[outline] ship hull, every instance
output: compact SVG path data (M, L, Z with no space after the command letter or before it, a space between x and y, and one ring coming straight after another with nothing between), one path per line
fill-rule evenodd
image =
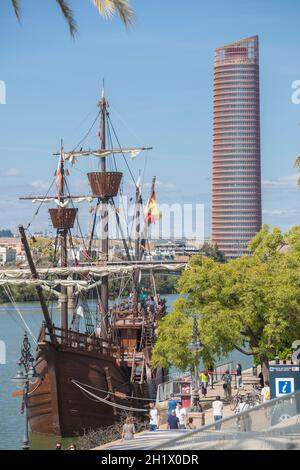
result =
M31 386L28 402L28 409L31 431L51 435L67 437L83 434L85 430L94 429L108 426L120 419L121 411L110 405L94 399L74 384L73 380L82 384L84 388L105 399L129 407L144 407L145 402L130 399L116 397L106 392L117 391L129 396L149 398L149 394L142 385L130 383L130 377L127 368L119 365L115 358L102 355L92 352L66 348L46 342L38 348L36 369L40 377L37 383ZM94 387L96 390L87 387Z

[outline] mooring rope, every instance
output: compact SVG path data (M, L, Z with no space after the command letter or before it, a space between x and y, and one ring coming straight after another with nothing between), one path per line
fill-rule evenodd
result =
M107 400L108 399L98 397L98 396L87 390L74 380L71 380L72 383L77 386L80 390L89 395L98 401L106 404L115 408L116 408L128 411L144 412L148 413L148 411L149 410L130 407L112 402Z
M117 393L108 391L106 390L102 390L75 380L73 378L72 382L73 381L77 384L84 386L97 391L111 395L113 395L119 398L120 397ZM133 397L133 396L124 395L124 398L129 399L139 400L144 401L149 401L153 402L154 400L150 398ZM126 383L122 385L125 385L130 382L126 382Z

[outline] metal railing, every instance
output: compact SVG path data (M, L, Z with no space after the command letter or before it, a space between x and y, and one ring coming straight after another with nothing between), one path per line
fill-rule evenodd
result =
M180 385L184 379L188 379L192 382L191 372L178 372L168 376L169 380L165 382L158 385L157 390L157 397L156 402L158 403L166 400L170 397L171 393L180 397L181 393ZM235 362L232 361L228 362L222 363L215 366L213 373L209 373L210 383L212 389L214 384L220 381L224 373L228 370L233 374L234 363Z
M300 390L284 397L277 398L257 406L247 411L239 413L232 417L226 418L209 425L200 428L193 431L187 431L181 436L166 442L162 445L154 447L155 449L164 450L178 449L185 450L219 449L217 450L248 449L264 450L271 449L300 449Z
M181 396L181 389L180 385L184 379L190 379L191 381L191 376L190 372L185 372L187 373L175 373L167 377L171 380L169 380L158 385L157 389L156 402L157 403L162 402L170 398L170 396L172 393L177 396Z

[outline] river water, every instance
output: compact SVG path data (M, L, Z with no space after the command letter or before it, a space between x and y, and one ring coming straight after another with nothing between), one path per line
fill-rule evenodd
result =
M20 356L20 349L25 329L20 318L11 304L3 305L0 305L0 339L5 343L6 351L6 364L1 364L1 356L0 359L0 417L1 421L0 430L0 450L15 449L19 449L23 438L24 422L23 415L20 414L21 401L21 397L12 397L12 393L15 389L15 385L11 382L11 378L15 376L18 368L17 363ZM28 326L34 335L38 335L42 320L42 316L40 307L38 303L25 302L27 303L17 304ZM32 449L55 449L56 438L45 437L40 435L30 435L30 444ZM251 367L251 359L235 351L227 358L223 358L220 362L231 360L242 363L243 368ZM170 308L177 295L166 295L168 308ZM54 308L53 311L53 320L55 324L59 325L59 312ZM72 439L63 441L64 448L68 445ZM33 340L29 338L31 342L33 355L35 347Z

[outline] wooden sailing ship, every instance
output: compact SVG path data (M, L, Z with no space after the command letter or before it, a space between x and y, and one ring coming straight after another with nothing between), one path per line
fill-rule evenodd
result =
M81 434L84 430L107 426L118 420L122 412L144 413L147 408L148 400L155 397L156 387L164 378L164 370L151 367L151 352L155 341L157 320L165 314L164 302L159 303L156 295L153 306L147 308L140 300L139 278L142 271L160 269L181 269L179 265L167 266L143 261L146 239L145 234L140 234L140 208L136 213L136 235L134 257L130 253L123 238L127 260L120 263L109 262L107 205L114 207L114 198L118 193L123 173L116 171L107 171L107 158L114 153L138 152L144 149L108 149L106 143L106 128L109 117L107 109L108 105L103 92L99 105L100 125L100 149L65 152L62 145L58 155L59 163L56 173L57 195L53 197L34 198L43 202L56 201L57 207L49 209L50 218L56 233L55 250L59 255L60 265L41 269L35 265L24 226L19 227L20 236L27 255L29 269L20 269L15 275L19 282L31 283L36 286L44 318L37 344L36 365L39 380L31 386L28 402L29 419L32 432L61 436L71 436ZM92 193L86 197L97 203L87 251L88 261L81 263L69 263L68 250L72 245L72 229L79 213L74 204L85 197L74 197L68 194L65 165L67 161L74 163L75 159L92 155L98 157L101 165L98 170L87 174ZM119 302L117 306L109 302L109 276L126 272L132 275L134 286L131 299ZM61 322L59 327L55 325L51 316L45 294L50 292L59 298ZM91 260L97 213L101 216L101 259ZM86 296L92 289L97 292L98 299L97 314L93 324ZM68 317L68 291L71 287L77 300L76 310L71 323ZM85 320L85 331L80 331L76 322L77 309ZM136 208L141 201L140 187L136 184ZM13 282L11 272L8 282Z

